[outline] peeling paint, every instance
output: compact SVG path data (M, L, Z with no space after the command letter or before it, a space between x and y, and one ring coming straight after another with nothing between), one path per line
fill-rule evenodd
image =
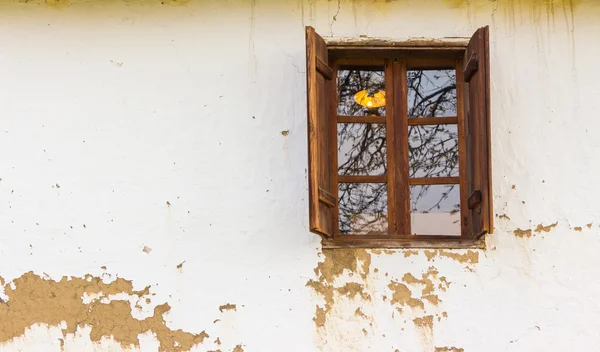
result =
M403 253L405 258L407 258L411 256L415 255L415 256L419 254L419 251L415 250L405 250Z
M531 229L523 230L519 228L517 228L517 229L513 231L513 233L515 236L523 238L526 237L528 238L532 236L532 231Z
M325 309L322 308L317 305L316 308L316 312L314 318L313 316L313 320L317 326L318 327L322 327L325 325L326 319L326 313Z
M557 222L546 226L541 225L543 224L538 224L536 229L535 230L536 233L545 232L549 232L550 230L558 225L558 220Z
M157 305L152 316L142 320L133 317L129 300L112 300L107 303L99 300L117 294L126 294L140 299L149 293L149 286L139 291L134 291L131 281L119 278L110 283L104 283L100 278L87 275L83 278L63 277L59 282L43 279L31 271L3 286L8 300L0 305L0 319L3 323L3 327L0 331L0 342L7 342L24 334L26 329L35 324L46 324L50 326L60 326L64 321L63 337L76 332L79 327L91 326L90 339L94 342L99 342L103 338L111 338L126 348L132 346L139 347L138 335L149 331L153 333L160 344L161 351L185 351L202 342L209 336L204 331L196 334L168 328L163 317L171 308L168 303ZM83 303L82 298L85 294L99 294L100 296L87 304Z
M347 296L352 299L353 298L359 295L362 299L367 300L371 300L371 296L368 294L364 292L364 285L356 282L349 282L344 285L344 286L340 288L336 288L336 291L342 295Z
M358 308L356 309L354 314L359 317L363 318L367 318L367 317L362 311L360 308Z
M70 4L69 0L45 0L46 5L50 6L48 7L59 8L64 8L69 6Z
M433 317L432 315L428 315L426 316L413 319L413 323L418 327L424 328L430 330L432 330L433 326Z
M230 303L223 305L219 306L219 311L222 312L229 310L232 310L237 311L236 304L228 304Z
M434 352L464 352L464 349L462 348L453 347L449 347L443 346L445 347L436 347Z
M187 4L192 0L161 0L161 4L165 5L178 6L182 6Z
M333 307L335 293L347 296L352 299L358 296L364 299L371 299L370 295L364 292L363 288L363 284L356 282L347 283L338 288L334 284L334 280L345 272L359 275L364 281L370 272L371 258L371 254L364 249L323 249L324 260L318 264L314 271L317 276L317 280L309 280L306 284L307 287L311 287L318 295L322 296L325 301L324 308L317 305L314 319L317 327L323 327L326 322L327 315Z
M446 257L454 260L464 264L477 264L479 261L479 251L468 250L463 254L452 252L445 250L430 250L425 252L425 254L429 262L430 261L437 256L438 257Z
M371 253L373 254L382 255L380 254L385 254L389 255L397 253L396 251L388 249L379 249L375 248L377 249L371 249Z
M392 298L390 302L392 304L396 304L402 306L407 306L413 308L419 308L424 309L424 305L422 301L417 299L413 297L411 292L409 288L405 285L396 281L392 281L388 286L389 289L392 290ZM402 312L402 308L398 308L399 311Z

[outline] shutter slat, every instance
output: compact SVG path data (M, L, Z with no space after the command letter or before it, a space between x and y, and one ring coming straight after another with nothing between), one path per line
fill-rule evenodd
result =
M332 127L335 116L329 116L331 98L333 70L327 64L328 60L327 47L325 42L315 31L312 27L306 27L307 98L308 126L308 143L309 161L308 166L309 180L309 221L310 231L326 237L332 237L334 230L333 218L337 200L334 189L334 183L331 176L331 155Z
M464 81L468 83L471 79L474 73L477 71L478 67L477 53L473 52L469 58L467 62L464 67Z
M489 29L487 26L477 30L468 44L464 65L464 80L467 84L468 94L465 95L465 101L467 133L467 159L468 191L469 197L467 201L469 220L470 237L477 238L484 234L493 232L492 200L491 189L491 151L490 114L489 43Z
M318 57L316 59L316 67L317 71L323 75L327 80L331 80L333 75L333 72L331 68L322 60Z
M330 207L335 207L336 198L332 194L321 188L319 188L319 201L323 202L324 203Z

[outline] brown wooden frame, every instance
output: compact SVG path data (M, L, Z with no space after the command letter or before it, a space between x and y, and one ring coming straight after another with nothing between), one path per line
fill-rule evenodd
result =
M327 63L316 59L316 70L332 82L328 91L329 130L330 190L337 190L340 183L386 183L388 191L388 235L343 235L339 233L339 213L337 195L333 205L327 198L319 200L332 206L332 236L323 236L323 248L363 247L368 248L481 248L485 244L480 234L492 233L493 225L491 220L483 226L481 233L474 234L471 220L491 215L491 159L487 159L487 175L488 189L483 189L487 208L482 209L490 213L479 216L481 208L474 214L475 207L480 207L481 199L475 199L479 188L473 193L472 169L475 168L479 179L484 179L481 168L469 163L467 149L470 145L467 127L467 120L478 129L487 128L487 135L477 137L473 143L489 143L489 66L477 66L477 55L488 55L487 48L483 48L489 41L488 29L484 26L468 41L462 39L396 42L369 40L348 41L340 40L327 42ZM409 178L408 138L408 127L418 125L458 125L459 177ZM337 146L337 123L374 123L386 125L387 154L387 173L379 176L358 176L338 175ZM461 235L438 236L411 234L410 207L410 185L440 185L455 184L460 186L460 201ZM428 117L408 118L407 71L413 69L451 69L456 71L456 85L457 115L450 117ZM387 102L385 116L337 116L337 74L340 67L347 69L370 69L384 67ZM476 96L478 103L483 93L486 105L476 112L479 116L487 113L487 127L468 118L466 111L469 107L469 96ZM468 84L472 74L478 74L477 89L482 85L478 82L488 82L487 92L468 92ZM468 51L470 58L465 59Z
M464 139L464 116L461 98L463 90L461 59L453 56L449 58L415 58L407 59L385 58L331 58L329 64L336 72L340 69L370 69L383 66L386 78L385 85L387 100L385 116L340 116L335 113L330 130L335 132L330 139L332 154L331 178L337 188L340 183L387 183L388 236L361 235L340 235L339 230L339 210L337 204L334 209L334 233L332 238L324 240L324 247L393 247L397 246L408 247L472 247L476 245L470 239L463 220L466 216L467 193L466 188L466 155ZM408 126L413 125L441 125L452 124L458 126L459 177L410 178L408 162ZM337 123L374 123L386 125L387 152L387 173L383 175L367 175L355 176L339 175L337 165ZM461 220L461 236L446 236L412 235L411 230L410 207L410 185L444 185L455 184L460 186ZM456 81L457 89L457 116L449 117L428 117L408 118L407 71L411 69L454 69L457 73ZM338 98L336 88L331 94L330 101L337 104Z

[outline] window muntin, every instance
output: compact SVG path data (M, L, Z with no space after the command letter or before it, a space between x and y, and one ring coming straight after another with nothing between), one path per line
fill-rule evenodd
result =
M385 59L387 70L370 64L368 60L350 66L338 65L336 86L337 116L338 202L337 206L338 234L358 236L460 236L461 232L458 110L456 72L456 61L448 60L439 68L410 68L406 60L391 66L392 58ZM389 162L399 170L407 169L406 184L396 184L388 176ZM365 93L381 104L376 95L383 96L385 105L369 108L356 97ZM386 106L391 100L395 107L388 116L383 116ZM389 150L387 136L392 136L397 147ZM397 224L406 219L401 225L389 226L390 217L395 218ZM394 80L396 85L389 84L386 80ZM390 198L390 192L394 193L396 200ZM403 150L407 151L406 155L399 156Z

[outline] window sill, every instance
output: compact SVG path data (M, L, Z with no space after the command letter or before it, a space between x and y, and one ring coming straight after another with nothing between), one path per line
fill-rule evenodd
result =
M444 249L485 249L485 241L483 236L477 240L461 238L433 238L417 239L413 237L408 238L406 237L376 236L371 237L361 236L350 236L339 236L330 239L326 238L322 238L322 247L326 249L341 248L410 248L433 249L443 248Z

